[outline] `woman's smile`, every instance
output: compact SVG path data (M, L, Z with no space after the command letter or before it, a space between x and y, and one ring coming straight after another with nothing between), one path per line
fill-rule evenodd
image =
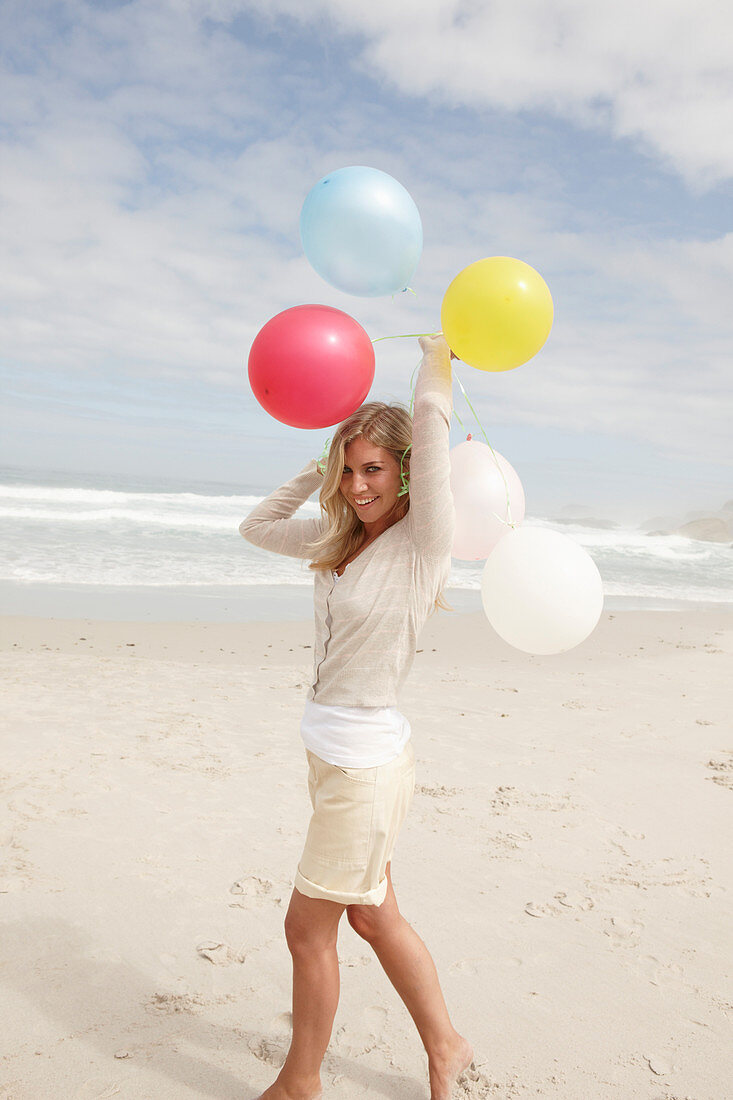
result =
M340 487L343 497L353 511L358 515L369 538L374 539L403 515L407 508L398 495L401 486L400 465L392 452L371 443L362 436L357 436L344 447L344 463Z

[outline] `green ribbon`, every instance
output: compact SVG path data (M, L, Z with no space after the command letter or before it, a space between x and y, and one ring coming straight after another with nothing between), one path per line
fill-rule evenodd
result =
M322 452L317 461L317 466L321 474L325 477L325 473L331 438L330 436L327 440Z
M416 338L424 336L429 336L433 337L438 335L442 335L442 333L436 332L427 332L425 333L392 335L379 338L375 338L370 341L373 343L380 342L384 340L410 338Z

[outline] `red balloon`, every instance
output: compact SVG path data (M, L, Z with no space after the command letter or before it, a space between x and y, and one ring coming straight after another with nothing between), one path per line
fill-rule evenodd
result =
M255 397L265 410L276 419L293 427L313 429L334 425L345 419L363 403L373 383L375 368L375 358L373 346L366 332L351 316L337 309L321 305L301 305L283 311L266 323L255 338L250 351L248 365L249 381Z

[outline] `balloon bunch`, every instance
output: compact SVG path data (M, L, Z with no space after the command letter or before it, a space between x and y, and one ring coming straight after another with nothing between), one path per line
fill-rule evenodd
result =
M528 653L547 654L565 651L582 642L596 626L603 604L602 581L594 562L582 547L562 534L542 528L523 528L525 501L520 479L506 458L470 436L450 452L452 489L456 518L453 557L472 561L487 559L482 576L482 605L494 629L510 644ZM407 290L422 253L423 235L418 208L404 186L387 174L371 167L353 166L329 173L310 190L301 210L300 233L304 251L314 270L335 288L350 294L373 298ZM363 403L373 383L375 364L373 342L358 322L341 310L322 305L301 305L285 310L268 321L255 338L249 356L249 381L256 399L271 416L291 426L314 429L343 421ZM456 357L481 371L512 370L535 356L548 338L553 322L553 304L549 289L539 273L521 260L495 255L470 264L453 279L444 296L441 309L442 332Z

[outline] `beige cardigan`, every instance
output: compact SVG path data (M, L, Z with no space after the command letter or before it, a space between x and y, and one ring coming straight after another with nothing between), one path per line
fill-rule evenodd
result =
M393 706L398 704L398 692L412 667L418 635L450 573L455 517L450 482L449 432L452 403L452 371L447 345L443 342L425 352L416 384L410 466L410 508L404 517L385 531L352 560L337 583L328 569L314 571L315 638L313 676L307 698L326 705ZM251 544L285 555L307 558L306 544L327 529L326 518L293 518L296 511L323 483L314 458L299 474L265 498L240 525L240 532ZM332 627L326 625L329 610Z

